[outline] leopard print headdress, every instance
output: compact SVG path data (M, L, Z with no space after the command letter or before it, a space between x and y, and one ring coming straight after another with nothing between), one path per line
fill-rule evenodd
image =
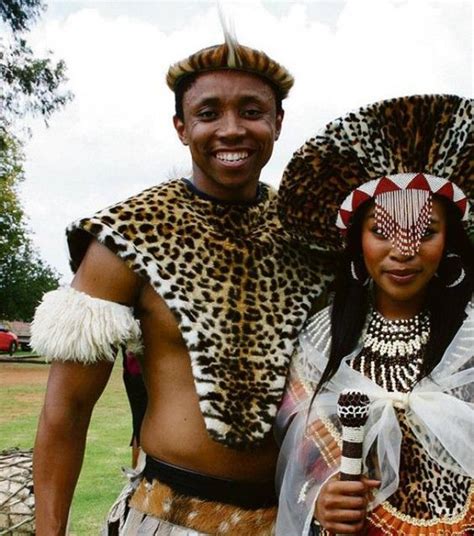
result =
M432 196L436 194L450 199L458 208L461 216L468 224L468 206L474 195L474 155L473 124L474 100L451 95L426 95L397 98L376 103L362 108L330 123L315 137L310 139L294 154L285 171L279 193L279 213L284 226L299 239L327 251L338 251L343 246L339 230L345 232L350 224L353 213L365 200L374 199L377 223L383 233L403 254L413 254L418 250L421 238L430 220Z
M174 93L178 86L186 77L195 74L219 70L235 70L247 72L264 78L272 84L281 99L285 99L294 83L294 79L287 69L261 51L239 44L233 32L228 29L221 12L219 12L225 39L225 43L208 47L198 51L186 58L170 66L166 79L168 86Z

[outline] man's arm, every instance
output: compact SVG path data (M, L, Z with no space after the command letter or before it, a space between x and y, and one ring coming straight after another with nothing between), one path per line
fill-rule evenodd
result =
M51 367L43 410L40 417L34 452L34 478L36 509L36 536L65 535L68 513L73 494L82 463L88 426L94 405L103 391L110 375L113 365L110 361L101 361L91 364L55 361ZM129 305L135 304L140 287L140 279L120 259L98 242L93 240L71 286L93 297Z
M103 390L109 377L113 364L109 362L102 362L91 365L83 365L76 363L64 363L56 362L51 367L44 405L40 418L34 450L34 479L36 519L36 532L37 536L48 535L65 535L67 519L74 488L81 468L85 446L86 435L93 407Z

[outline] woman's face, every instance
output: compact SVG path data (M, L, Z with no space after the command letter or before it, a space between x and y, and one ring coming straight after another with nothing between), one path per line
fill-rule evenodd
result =
M366 267L375 284L375 304L380 313L388 318L406 318L412 316L421 310L429 282L436 272L444 252L446 237L446 216L444 206L434 198L431 222L426 231L419 250L415 255L403 255L397 248L393 247L390 241L382 235L377 227L375 219L375 206L370 207L363 219L362 230L362 250Z

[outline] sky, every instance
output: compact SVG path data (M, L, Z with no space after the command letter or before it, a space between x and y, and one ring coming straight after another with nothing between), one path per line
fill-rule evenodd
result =
M172 124L174 105L173 95L164 82L169 65L204 47L223 41L215 2L193 1L50 1L46 12L30 33L29 40L38 55L50 49L67 63L68 88L75 94L74 100L52 117L47 128L41 120L31 121L32 137L26 144L26 178L20 192L35 244L44 260L60 272L64 283L71 280L64 230L69 223L169 178L189 175L191 167L189 153L179 142ZM226 16L232 19L239 42L263 50L291 71L297 81L285 103L285 118L282 133L270 162L262 172L261 179L277 187L285 166L295 150L329 121L357 107L386 98L419 93L451 93L472 97L473 85L473 12L470 1L458 0L337 0L331 1L221 1Z

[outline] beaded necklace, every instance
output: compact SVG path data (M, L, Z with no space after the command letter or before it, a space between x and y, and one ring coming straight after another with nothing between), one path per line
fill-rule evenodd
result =
M425 348L430 336L430 317L428 311L422 311L411 319L395 320L388 320L372 308L369 315L367 324L362 334L363 348L360 353L349 362L350 366L381 386L388 391L394 391L405 392L409 391L418 378L424 354Z

